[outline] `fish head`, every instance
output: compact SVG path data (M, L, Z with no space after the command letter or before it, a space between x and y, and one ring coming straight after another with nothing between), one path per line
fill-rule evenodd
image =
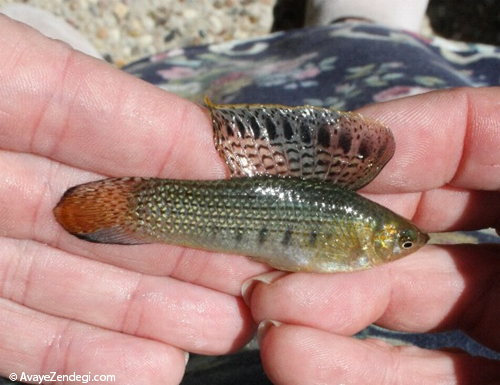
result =
M418 250L428 242L429 236L410 221L400 217L396 217L384 225L381 230L376 232L373 239L374 251L373 265L377 265L396 260L411 254Z
M429 238L428 234L422 231L410 222L408 222L406 226L398 231L394 244L393 249L393 254L396 259L406 256L418 250L428 242Z

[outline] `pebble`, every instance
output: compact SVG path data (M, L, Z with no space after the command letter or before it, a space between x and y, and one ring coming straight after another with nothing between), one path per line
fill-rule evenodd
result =
M217 35L221 34L224 30L224 25L222 24L220 16L210 15L208 19L209 23L209 31L215 35Z
M193 9L187 8L183 10L182 15L185 18L189 20L192 20L198 17L199 15L198 11L195 9Z
M149 35L144 35L140 36L137 40L140 47L148 47L152 46L153 42L153 38L152 35L147 34Z
M83 33L103 56L117 66L121 66L143 57L169 49L178 48L193 44L206 44L229 41L235 37L241 39L256 37L268 34L271 30L273 19L273 10L276 0L105 0L23 0L24 3L39 7L63 18ZM0 6L17 2L16 0L0 0Z
M127 15L129 11L129 7L122 3L117 3L114 8L114 12L116 16L120 19L124 19L126 15Z

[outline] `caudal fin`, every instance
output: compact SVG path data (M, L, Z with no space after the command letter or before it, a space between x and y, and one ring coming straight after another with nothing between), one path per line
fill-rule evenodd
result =
M144 181L142 178L110 178L73 187L67 190L53 211L56 219L63 228L71 234L77 237L91 242L121 244L135 244L148 243L147 241L139 238L135 231L138 225L137 220L134 216L134 208L136 204L134 193L137 189L138 185Z

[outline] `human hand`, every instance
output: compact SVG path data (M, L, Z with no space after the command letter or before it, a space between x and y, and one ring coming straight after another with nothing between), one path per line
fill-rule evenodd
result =
M67 374L115 375L117 384L179 383L184 371L186 351L207 354L224 354L241 347L253 334L254 326L248 310L239 296L242 281L270 269L244 258L162 245L127 247L87 243L67 234L55 221L52 210L67 187L106 176L158 176L189 179L223 177L226 171L213 146L210 117L202 108L165 92L42 36L33 30L0 15L0 174L0 251L1 298L0 303L0 374L5 376L10 373L45 374L52 372Z
M500 334L498 330L500 311L498 306L500 261L498 257L500 245L458 245L454 246L427 246L410 256L386 265L362 272L328 275L271 273L251 282L246 288L245 297L257 322L272 320L283 323L277 327L270 323L263 323L261 334L261 354L266 372L275 384L484 384L500 379L500 364L461 353L446 351L433 351L412 347L394 347L380 341L355 339L350 337L372 323L391 329L406 332L429 332L460 328L478 341L493 349L500 350ZM413 220L425 231L436 232L499 227L500 205L500 88L483 89L460 89L436 92L366 107L359 112L384 122L393 130L396 143L396 155L376 179L364 190L369 197Z

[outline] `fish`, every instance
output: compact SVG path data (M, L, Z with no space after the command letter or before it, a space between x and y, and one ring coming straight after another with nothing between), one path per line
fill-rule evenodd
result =
M227 105L215 104L205 99L212 116L215 147L231 172L231 178L222 180L183 180L137 177L108 178L71 187L65 192L53 211L57 222L69 233L81 239L92 242L125 245L163 243L232 254L241 254L280 270L292 272L326 273L349 272L375 267L411 254L426 244L430 237L409 220L358 194L356 190L370 183L393 156L395 147L392 131L381 123L350 112L340 112L334 109L308 106L291 107L278 105L241 104Z
M427 241L427 235L405 219L389 210L340 185L311 179L268 177L236 178L224 180L172 180L156 178L110 178L73 187L66 192L54 211L57 220L69 232L86 241L120 244L166 243L214 251L247 255L256 261L263 262L279 270L323 273L328 272L353 271L373 267L409 254Z

